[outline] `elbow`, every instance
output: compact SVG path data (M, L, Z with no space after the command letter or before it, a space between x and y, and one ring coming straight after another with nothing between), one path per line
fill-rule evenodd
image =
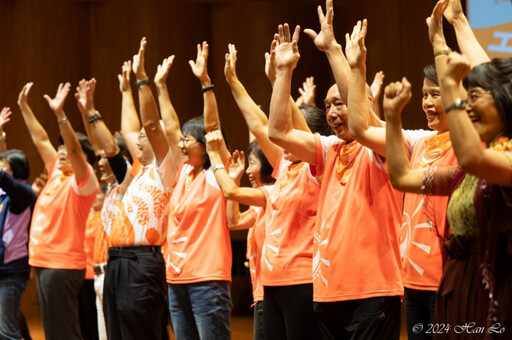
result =
M103 150L105 152L105 156L108 157L112 157L116 155L120 151L119 148L114 140L112 140L104 145Z
M148 119L143 121L143 127L146 133L147 136L148 132L155 131L158 129L160 123L159 122L152 119Z
M278 145L282 145L286 138L286 133L283 132L278 129L270 127L269 126L268 135L269 139L274 143Z
M482 164L481 159L478 155L469 155L461 157L457 157L458 159L459 165L464 172L471 174L476 174L477 170L481 168Z
M360 128L353 126L349 124L349 133L351 137L357 140L358 140L363 137L364 131L364 130Z
M389 169L389 178L390 182L393 187L394 188L401 191L405 191L406 186L405 184L406 182L407 172L392 170L394 169Z

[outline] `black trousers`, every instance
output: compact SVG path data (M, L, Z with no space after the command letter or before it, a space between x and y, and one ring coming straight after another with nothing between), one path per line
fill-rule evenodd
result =
M84 340L99 340L98 327L98 323L96 305L96 296L94 288L94 280L89 279L85 279L82 284L78 297L79 301L79 316L80 328L81 334Z
M307 340L313 340L319 338L317 329L313 313L313 288L312 284L304 284L300 285L280 286L264 286L263 317L264 339L269 340L273 339L280 340L288 339L298 340L302 339Z
M164 338L169 317L167 302L167 287L165 279L165 264L159 247L129 247L109 249L109 257L104 284L104 309L107 333L109 340L127 339L141 340L145 339L158 340Z
M400 336L401 312L401 306L400 297L396 296L389 297L379 297L364 299L335 302L314 302L314 312L322 339L334 339L339 340L343 339L358 340L375 339L398 340Z

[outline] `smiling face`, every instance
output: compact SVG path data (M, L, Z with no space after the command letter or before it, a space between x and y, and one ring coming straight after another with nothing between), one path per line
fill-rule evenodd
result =
M114 178L113 176L114 176L113 172L107 159L104 151L102 150L100 154L100 158L98 162L99 169L101 176L101 180L103 181L107 181Z
M488 145L496 138L502 135L505 125L498 111L492 94L480 87L473 87L468 89L468 97L466 109L470 118L482 141Z
M144 128L142 128L139 134L139 137L136 144L138 149L136 156L140 161L143 166L149 165L152 162L154 158L154 152L145 132Z
M326 112L326 118L329 125L334 132L337 136L337 137L346 141L351 141L352 139L350 136L348 122L348 109L346 104L342 100L336 85L333 85L328 91L326 97L324 101Z
M188 134L184 134L180 139L178 146L181 150L184 157L184 161L189 164L195 167L202 167L204 163L204 158L206 154L206 149L205 145L200 142L193 136Z
M422 107L427 119L429 128L437 131L441 133L448 131L448 124L441 98L439 86L430 80L426 78L424 78L422 91L423 95L422 100Z
M262 186L263 184L261 181L261 162L254 152L251 152L248 159L249 165L248 163L248 167L246 170L246 174L247 174L250 181L252 187L255 188Z
M57 151L58 155L58 159L57 168L61 171L65 173L68 173L73 171L72 167L70 163L67 158L67 151L66 146L63 144L58 147Z

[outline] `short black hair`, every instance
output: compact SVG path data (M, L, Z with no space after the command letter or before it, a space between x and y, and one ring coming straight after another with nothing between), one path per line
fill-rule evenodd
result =
M257 140L253 140L249 145L247 151L248 157L252 153L258 158L261 164L260 177L261 181L265 184L273 184L276 179L272 176L273 168L264 154Z
M474 87L480 87L489 90L494 99L495 104L499 114L504 123L503 135L512 139L512 58L495 58L492 61L475 66L470 74L464 79L463 84L466 89Z
M0 159L4 159L8 162L13 174L13 178L20 180L28 180L30 174L30 170L28 161L23 151L16 149L11 149L0 153Z
M323 110L315 106L304 104L299 106L299 108L303 115L305 119L308 126L312 133L318 133L323 136L328 136L334 134L326 119L326 112Z
M95 153L93 148L87 136L84 134L80 132L75 132L76 137L77 137L82 149L82 152L86 155L87 159L87 162L92 165L93 165L97 162L98 158ZM63 145L64 143L63 139L61 135L59 135L58 139L60 144Z
M424 77L439 86L439 83L437 74L437 70L435 64L428 64L430 65L426 65L423 70Z
M204 117L202 114L201 116L197 116L187 121L182 127L182 135L188 135L193 136L198 142L202 144L206 147L206 139L205 141L206 130L204 124ZM205 150L203 165L203 169L208 169L211 164L208 155ZM227 139L223 129L221 127L221 131L225 143L229 150Z

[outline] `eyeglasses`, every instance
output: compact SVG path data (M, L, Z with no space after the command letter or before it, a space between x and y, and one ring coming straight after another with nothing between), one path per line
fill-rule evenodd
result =
M185 137L181 136L180 138L180 142L185 145L190 145L195 143L198 142L198 141L194 139L190 139L189 137Z
M475 103L482 95L491 93L492 92L488 90L484 91L474 90L470 90L467 95L467 103L471 105Z

